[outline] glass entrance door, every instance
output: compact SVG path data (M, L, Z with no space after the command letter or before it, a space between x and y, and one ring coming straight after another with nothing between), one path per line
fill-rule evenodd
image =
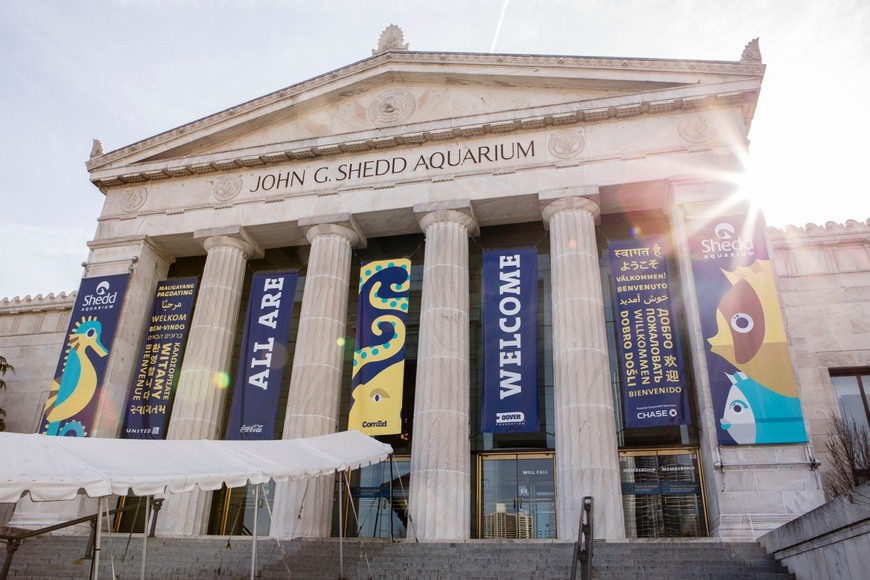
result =
M479 476L478 527L480 539L540 539L557 537L557 525L555 511L554 455L550 453L528 454L488 454L479 456L478 472Z
M706 522L700 466L696 449L672 449L665 450L624 451L620 453L623 504L626 533L627 537L693 537L706 536Z

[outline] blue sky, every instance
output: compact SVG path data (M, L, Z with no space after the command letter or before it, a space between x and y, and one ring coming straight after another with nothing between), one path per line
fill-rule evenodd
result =
M870 125L870 3L865 0L587 0L495 0L419 2L412 0L246 0L3 0L0 4L0 202L0 257L3 261L0 298L76 291L87 255L86 242L94 237L103 196L89 181L85 165L93 138L100 138L107 152L370 56L383 29L390 24L401 26L411 50L738 60L746 43L757 36L767 70L751 134L752 185L771 226L870 219L870 188L863 176Z

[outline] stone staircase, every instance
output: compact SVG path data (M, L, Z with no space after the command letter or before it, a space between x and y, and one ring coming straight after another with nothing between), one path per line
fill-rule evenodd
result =
M257 577L267 579L336 580L340 578L340 549L344 554L344 579L482 580L509 579L562 580L570 577L574 546L551 541L518 541L476 540L463 543L372 540L346 539L341 549L338 539L281 542L259 537L257 545ZM630 540L615 542L596 542L593 557L593 578L634 580L727 579L784 580L794 578L755 542L725 542L715 539L689 540ZM209 537L205 538L149 538L146 553L146 578L159 580L220 578L243 579L250 577L252 540L248 537L231 539ZM92 560L83 558L88 538L78 536L48 536L25 541L14 555L9 578L28 580L87 579ZM140 578L142 558L142 536L104 535L99 578L123 580Z

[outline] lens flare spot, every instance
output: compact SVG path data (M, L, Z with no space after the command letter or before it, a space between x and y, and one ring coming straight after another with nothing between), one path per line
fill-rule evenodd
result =
M215 374L214 379L214 383L217 388L222 389L226 389L230 384L230 377L228 373L222 371Z
M346 342L345 338L343 337L341 337L337 339L337 345L340 347L344 347Z
M577 241L573 239L568 241L568 248L574 250L572 249L576 249L577 245Z

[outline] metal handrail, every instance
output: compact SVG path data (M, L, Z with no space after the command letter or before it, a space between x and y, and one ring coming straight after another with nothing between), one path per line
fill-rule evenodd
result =
M575 544L571 576L571 580L576 580L577 568L577 563L580 562L580 574L581 580L591 580L592 576L593 532L593 499L590 495L583 498L583 508L581 514L578 536Z
M0 580L7 580L8 574L14 554L24 540L30 538L83 523L91 522L91 530L84 558L93 557L95 526L98 513L34 530L26 530L4 526L0 526L0 540L6 540L6 555L3 567L0 571ZM152 505L154 512L149 532L149 537L155 537L156 522L158 514L164 498L151 498ZM131 505L109 511L108 515L139 509L139 505ZM16 533L7 533L2 530L16 530Z

